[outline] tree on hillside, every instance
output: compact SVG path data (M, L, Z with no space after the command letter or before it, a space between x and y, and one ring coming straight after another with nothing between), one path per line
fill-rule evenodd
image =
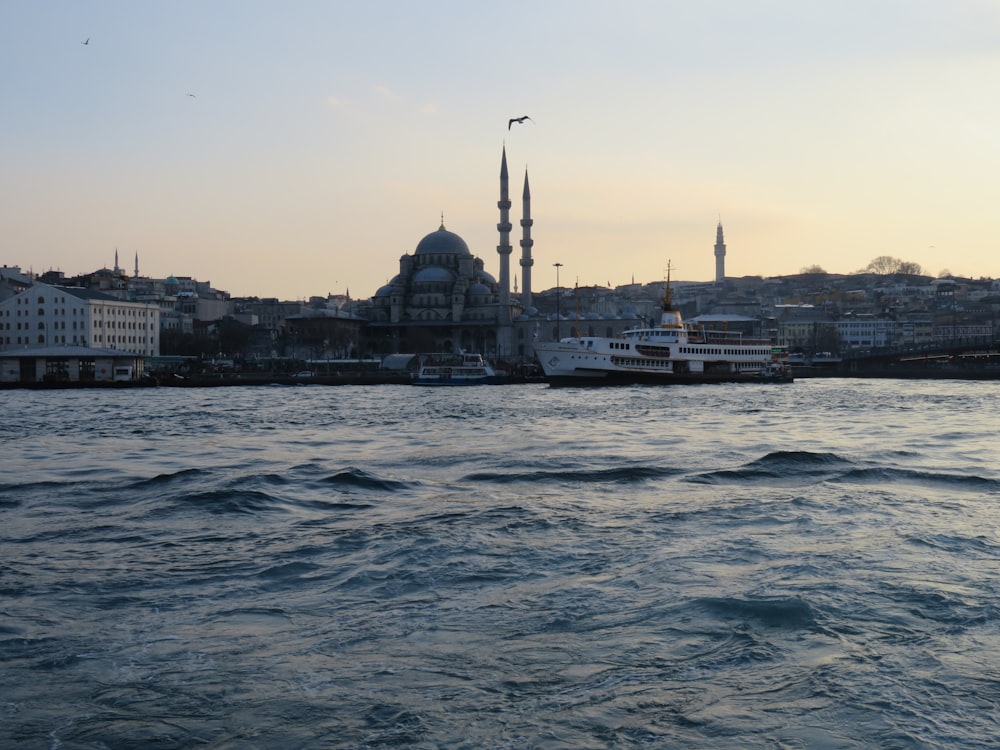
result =
M899 274L922 275L922 270L919 264L912 262L900 260L891 256L883 255L873 259L863 271L869 273L886 276Z
M896 273L900 274L915 275L923 275L923 270L921 266L915 262L901 261Z

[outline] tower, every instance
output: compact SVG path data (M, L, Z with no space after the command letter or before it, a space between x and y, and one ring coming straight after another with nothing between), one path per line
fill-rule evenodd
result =
M526 169L522 198L522 218L520 222L522 229L522 237L520 244L522 255L519 262L522 268L522 302L525 308L532 306L531 269L533 265L532 251L533 241L531 237L531 228L533 224L530 209L530 194L528 174Z
M500 235L497 250L500 257L499 297L498 342L498 349L501 356L505 357L510 355L513 341L510 299L510 256L512 252L510 241L510 232L512 228L509 214L511 203L509 196L509 182L505 146L503 149L500 176L500 199L497 204L500 211L500 222L496 225Z
M139 274L139 265L138 254L136 251L135 256L134 273L134 277L138 278Z
M724 241L723 228L720 220L717 226L716 243L714 247L714 253L716 261L716 270L715 279L716 283L723 283L725 279L725 266L726 246Z

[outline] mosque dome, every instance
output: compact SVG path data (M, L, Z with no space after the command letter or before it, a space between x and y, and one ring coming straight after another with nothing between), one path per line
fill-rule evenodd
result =
M448 269L438 266L428 266L418 271L413 277L413 283L431 282L444 283L452 283L455 279L454 274Z
M438 230L427 235L418 243L414 255L418 256L439 255L454 255L464 257L471 257L471 253L465 241L459 236L445 229L443 223Z
M392 294L394 286L400 280L398 275L391 279L388 283L378 289L375 294L375 297L386 297Z
M474 275L476 281L483 284L492 285L497 283L495 278L489 273L479 268Z
M491 291L486 285L479 283L475 283L470 286L468 291L470 295L490 295Z

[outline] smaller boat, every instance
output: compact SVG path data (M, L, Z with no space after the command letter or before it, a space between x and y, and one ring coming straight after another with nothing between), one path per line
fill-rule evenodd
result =
M435 354L421 355L419 370L413 376L413 384L424 386L455 386L493 384L501 382L502 378L481 355L461 352L457 354Z

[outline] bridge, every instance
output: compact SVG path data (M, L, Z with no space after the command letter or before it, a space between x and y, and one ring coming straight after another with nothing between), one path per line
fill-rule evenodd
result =
M793 372L796 377L854 377L1000 379L1000 340L989 337L975 337L964 339L953 339L926 345L911 345L850 351L839 357L814 358L811 363L793 364Z

